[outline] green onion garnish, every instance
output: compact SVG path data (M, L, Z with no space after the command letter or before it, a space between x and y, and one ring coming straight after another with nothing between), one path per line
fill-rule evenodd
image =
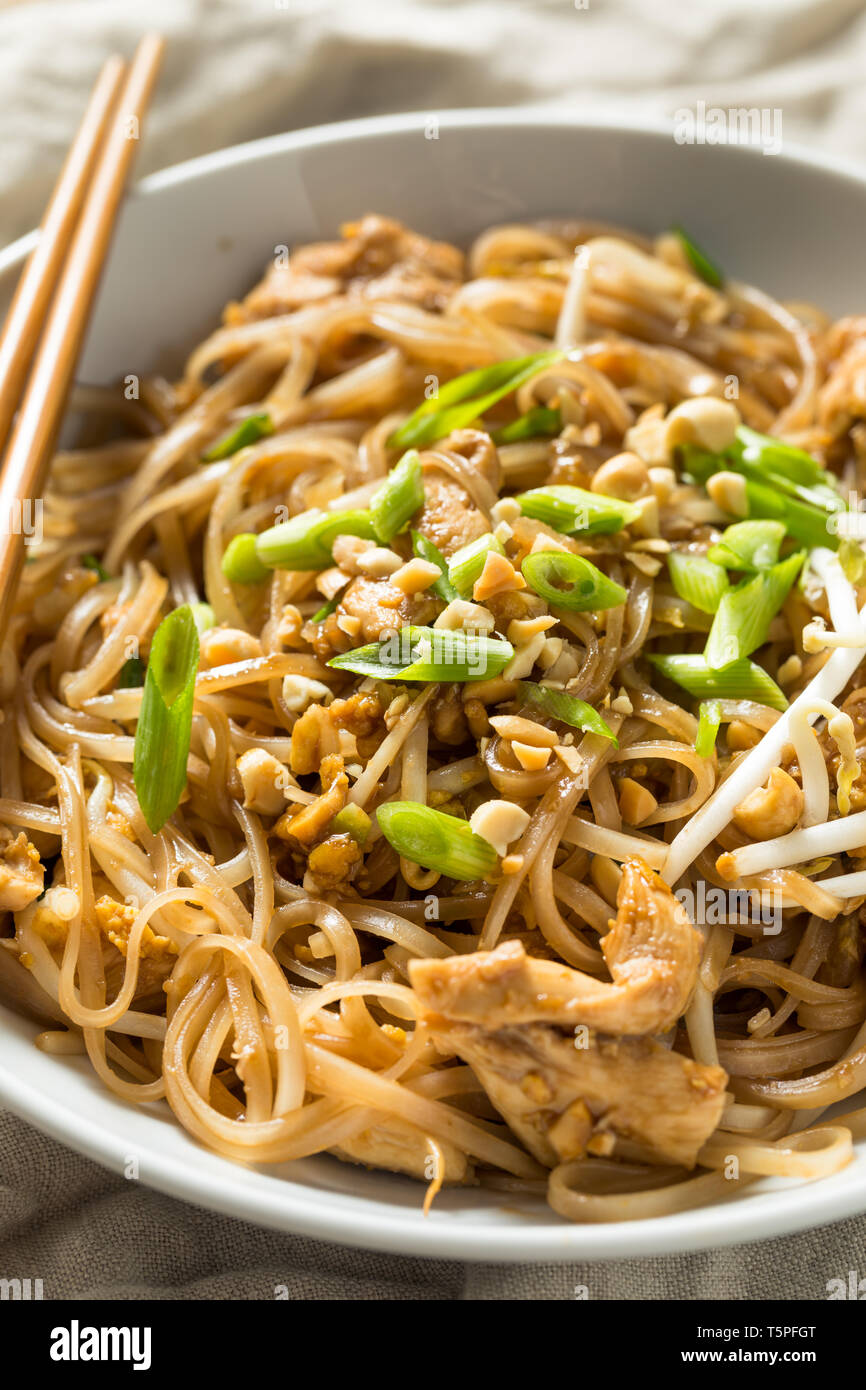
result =
M489 878L498 865L498 855L491 843L474 832L466 821L411 801L385 803L376 812L379 825L386 839L401 856L424 868L434 870L452 879L466 881Z
M516 498L523 514L539 521L562 533L579 533L596 534L617 532L640 517L640 509L631 503L567 485L554 485L535 489L520 495Z
M131 657L122 666L118 675L117 689L124 689L140 688L144 684L146 668L144 662L138 657Z
M471 596L474 585L484 569L488 553L492 551L501 555L505 554L503 545L492 533L488 533L471 542L457 551L448 562L448 581L460 597Z
M495 444L500 445L540 437L551 437L559 434L563 425L560 409L539 406L531 409L519 418L492 432L491 437Z
M734 446L720 453L713 453L693 445L684 445L677 451L683 470L705 485L711 475L720 470L739 472L746 480L745 489L750 518L772 519L784 525L787 533L810 548L820 546L836 549L840 541L828 521L829 516L846 509L835 478L804 451L740 425Z
M551 550L532 553L525 558L521 568L525 579L534 592L553 606L572 611L596 611L615 607L625 602L628 593L624 587L610 579L588 560L566 551Z
M647 658L661 674L698 698L749 699L781 711L788 707L788 702L782 691L765 671L747 658L743 658L721 670L713 670L701 655L652 655Z
M681 226L677 225L672 228L673 233L677 236L688 261L694 271L704 282L717 289L722 288L724 281L723 273L710 258L686 233Z
M708 665L718 671L747 656L766 641L770 623L782 605L805 559L805 552L797 552L768 570L757 573L726 592L721 599L705 648L704 655Z
M84 568L96 573L100 582L105 582L109 580L110 576L96 557L90 553L82 557L81 563Z
M268 413L263 412L248 416L214 443L202 456L204 461L209 462L221 460L233 455L241 449L255 443L261 438L273 433L274 426Z
M860 543L850 538L842 538L838 552L838 558L846 578L854 585L861 585L866 577L866 553Z
M759 483L746 479L746 495L750 516L775 519L783 523L788 534L797 541L811 548L823 546L832 549L838 548L839 538L830 528L830 513L779 492L774 478L772 485Z
M369 835L372 825L371 819L363 809L356 805L349 803L339 812L335 815L331 823L330 830L335 833L348 833L359 846L363 847Z
M134 780L137 797L148 826L155 835L177 808L185 786L190 741L196 674L199 658L199 636L190 606L186 605L173 611L160 623L153 637L134 743Z
M834 475L826 470L806 451L769 436L760 433L742 424L737 430L737 443L733 449L745 467L758 470L761 475L774 475L786 479L789 483L808 488L827 488L831 495L830 502L838 501L837 481Z
M505 640L458 631L425 627L406 626L380 641L334 657L327 663L330 667L377 679L430 682L467 682L488 679L500 674L515 652L512 645Z
M678 595L700 611L709 614L715 613L723 596L730 585L724 569L705 556L681 551L671 551L667 558L672 585Z
M715 749L715 744L721 721L721 706L719 700L711 700L700 703L698 728L695 743L695 750L701 758L706 759L712 757Z
M553 718L583 731L599 735L611 741L618 748L618 741L613 732L597 712L586 702L564 692L531 682L523 681L520 687L531 703Z
M708 558L725 568L743 571L754 571L768 568L777 563L781 544L787 531L782 522L767 520L751 520L736 523L726 528L718 542L709 549Z
M211 605L205 602L199 602L191 604L191 610L197 631L200 637L207 631L214 627L216 622L215 614Z
M339 535L353 535L372 540L376 539L368 510L358 510L326 512L310 509L259 534L256 545L257 557L263 565L274 568L302 571L323 570L332 564L332 545Z
M440 388L436 396L424 402L389 438L388 447L406 447L423 446L471 423L541 370L565 355L558 349L520 358L503 361L489 367L464 373Z
M319 608L313 615L311 619L312 623L318 623L323 621L336 611L342 594L345 590L345 585L341 592L334 596Z
M442 572L442 577L433 582L429 587L429 591L444 602L449 603L458 598L459 594L448 578L448 562L436 546L419 532L412 530L411 535L414 555L437 565Z
M223 575L233 583L246 584L260 584L270 577L271 571L259 560L257 552L257 537L255 533L240 533L232 538L223 555L222 564Z
M377 538L382 544L387 544L406 526L412 515L424 505L424 491L420 458L417 450L412 449L405 453L370 500L369 506L371 523Z

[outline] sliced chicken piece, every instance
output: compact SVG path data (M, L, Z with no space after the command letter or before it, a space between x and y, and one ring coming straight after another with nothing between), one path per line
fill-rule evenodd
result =
M695 986L703 940L670 890L641 860L625 863L617 900L617 918L601 946L614 983L603 982L563 964L528 957L519 941L506 942L493 951L454 956L444 960L414 960L410 966L411 983L427 1012L456 1021L480 1023L491 1029L540 1021L572 1026L579 1023L616 1035L639 1035L666 1032L684 1012Z
M473 1025L446 1025L433 1035L444 1052L457 1054L472 1068L493 1104L529 1151L548 1168L591 1152L605 1152L605 1136L619 1136L630 1141L636 1156L651 1162L693 1166L701 1146L717 1126L725 1103L726 1074L721 1067L701 1065L648 1039L569 1038L550 1027L535 1025L491 1031Z
M406 1174L430 1182L435 1175L435 1153L426 1137L417 1128L394 1116L383 1116L374 1125L344 1142L332 1151L337 1157L373 1168ZM460 1184L471 1180L472 1168L465 1154L447 1142L441 1142L436 1145L441 1151L445 1168L442 1181L449 1184Z
M419 515L416 528L448 558L463 546L489 532L491 528L489 520L475 504L467 489L443 469L432 467L424 470L425 504ZM498 491L501 471L497 452L489 435L480 430L464 429L452 433L437 447L466 459L469 465L494 491Z
M426 626L435 617L439 605L429 591L410 596L388 580L376 580L358 576L349 584L336 610L336 615L358 620L359 628L354 645L376 641L384 631L392 631L406 625Z
M866 316L843 318L831 326L820 347L827 378L818 393L817 402L819 423L835 438L842 436L855 421L866 418Z
M0 910L19 911L38 898L43 890L45 870L37 850L22 830L15 838L6 827L0 827L0 835L6 838L0 849Z
M275 264L234 313L241 319L259 319L289 312L303 305L341 294L410 302L431 310L441 310L464 279L464 257L458 249L446 243L432 241L408 229L393 219L369 214L356 223L343 226L341 241L310 244L292 253L287 264Z

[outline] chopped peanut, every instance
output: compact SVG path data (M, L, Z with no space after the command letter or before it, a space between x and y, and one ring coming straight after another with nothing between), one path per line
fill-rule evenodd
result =
M611 458L601 465L592 478L590 487L593 492L623 500L634 501L650 492L650 480L648 468L643 460L633 452L625 451Z
M478 807L470 818L469 824L472 830L492 844L500 856L507 854L508 846L522 835L530 819L529 814L519 806L505 799L494 799L483 803Z
M738 410L732 403L713 396L691 398L683 402L670 412L665 422L665 444L670 455L676 446L688 443L694 443L712 452L721 452L734 443L741 418Z
M519 716L500 715L491 718L490 722L502 738L511 741L517 740L535 747L553 748L559 740L559 735L554 731L532 720Z
M274 827L274 832L282 839L293 838L305 845L312 844L321 834L336 814L345 806L348 787L348 778L345 772L340 772L331 783L327 790L309 805L296 812L286 811Z
M430 585L441 577L441 569L434 563L417 557L404 564L391 575L391 582L406 595L413 595L429 589Z
M780 768L775 768L770 773L767 786L753 790L734 810L733 819L739 829L756 840L768 840L786 834L795 829L803 812L804 796L801 788L791 776Z
M477 602L487 599L497 594L524 589L527 582L507 558L492 549L486 554L483 570L473 586L473 599Z
M372 578L386 578L392 575L402 567L403 563L402 557L389 548L372 546L357 558L357 566L358 572Z
M200 639L200 668L207 669L252 659L262 656L262 648L259 639L240 629L225 627L216 627L205 632Z
M237 768L244 790L244 806L263 815L278 815L285 807L284 788L288 783L287 768L270 753L263 749L247 749L237 760Z
M746 479L739 474L727 471L721 471L711 476L707 481L706 490L712 500L722 511L741 518L749 515L749 505L746 492Z
M511 747L515 757L525 771L539 771L544 769L548 764L551 752L550 748L527 744L517 740L512 740Z
M335 565L346 575L356 575L361 572L359 562L361 558L374 548L374 544L371 540L356 536L343 534L336 537L332 547L332 555Z
M451 630L464 630L482 632L492 632L495 626L495 619L492 613L482 605L461 599L451 601L436 619L433 625L436 629Z
M732 752L740 751L754 747L761 739L760 730L741 720L732 720L728 726L726 738L728 749Z
M625 822L633 826L640 826L658 808L658 801L647 788L634 779L627 777L621 780L620 785L619 804L622 817Z

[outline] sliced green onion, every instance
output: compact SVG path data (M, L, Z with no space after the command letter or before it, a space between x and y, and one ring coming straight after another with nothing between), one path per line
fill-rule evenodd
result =
M123 689L140 688L144 683L146 671L144 662L138 657L131 657L122 666L118 675L117 689Z
M724 281L723 274L719 268L710 258L686 233L681 226L677 225L672 228L673 233L677 236L688 261L694 271L704 282L717 289L722 288Z
M331 566L333 542L341 535L351 535L376 540L369 511L357 510L327 512L311 510L300 514L259 534L256 545L257 555L263 565L274 568L302 571L322 570Z
M471 423L545 367L562 358L565 354L557 349L520 358L503 361L488 367L464 373L440 388L436 396L424 402L389 438L388 447L409 447L425 445Z
M737 443L734 447L734 451L742 464L756 468L763 474L777 475L803 487L826 487L838 497L837 481L834 475L826 470L807 452L770 436L764 435L742 424L737 430Z
M255 533L240 533L232 538L223 555L222 564L223 573L232 583L249 584L260 584L270 577L271 571L259 560L257 552L257 537Z
M185 786L191 731L196 674L199 658L199 636L191 609L186 605L173 611L160 623L153 637L134 743L134 783L139 803L149 828L155 835L176 809Z
M720 602L707 642L704 655L708 665L715 670L720 670L747 656L765 643L770 623L784 601L804 562L806 552L798 552L768 570L757 573L726 592Z
M109 580L110 576L96 557L90 553L82 557L81 563L84 568L96 573L100 582L105 582Z
M531 682L523 681L520 686L529 701L551 717L583 731L599 735L611 741L618 748L618 741L613 732L597 712L586 702L564 692Z
M444 629L408 626L396 631L383 640L334 657L327 663L330 667L377 679L431 682L467 682L488 679L500 674L515 652L512 645L505 640Z
M676 593L694 607L705 613L715 613L729 585L725 570L706 556L681 551L671 551L667 558L672 585Z
M448 578L448 562L436 546L419 532L412 530L411 535L414 555L429 562L436 564L442 572L442 577L433 582L429 587L429 591L444 602L449 603L458 598L459 594Z
M492 432L491 437L495 444L500 445L538 437L551 437L559 434L562 427L561 410L554 408L539 406L531 409L519 418Z
M726 528L718 542L709 549L708 557L718 565L734 570L753 571L771 567L777 562L781 544L787 531L783 522L768 520L750 520L736 523Z
M371 521L377 540L386 545L406 526L412 515L424 505L424 491L420 458L417 450L412 449L405 453L370 500L369 508Z
M632 503L567 485L553 485L535 489L520 495L516 498L523 514L539 521L562 533L578 533L597 534L617 532L640 517L640 509Z
M526 557L522 564L522 573L532 590L551 605L572 611L596 611L615 607L625 602L627 595L626 589L606 576L585 558L566 551L551 550L534 552Z
M274 426L269 414L263 412L248 416L213 444L202 456L204 461L209 462L221 460L233 455L241 449L255 443L261 438L273 433Z
M329 616L336 611L342 594L346 586L338 593L319 608L312 616L311 621L317 623L324 621Z
M216 623L215 613L211 605L205 602L199 602L191 604L191 610L197 631L200 637L207 631L213 628Z
M471 596L474 585L484 569L488 553L493 552L501 555L505 554L503 545L492 533L488 533L471 542L457 551L448 562L448 581L460 597Z
M695 750L700 757L706 759L712 757L715 747L716 740L721 723L721 706L719 700L703 701L700 706L698 728L695 743Z
M866 553L861 544L851 538L842 538L839 548L838 558L846 578L854 585L861 585L866 577Z
M378 823L386 839L401 856L424 868L434 870L452 879L466 881L488 878L497 869L498 855L491 843L471 830L468 822L412 801L384 803L376 812Z
M331 830L336 833L347 833L359 846L363 847L369 835L372 825L371 819L361 807L350 803L335 815L331 823Z
M746 479L746 495L750 516L776 519L784 524L788 534L801 543L813 548L822 546L832 549L838 548L839 538L830 527L830 514L795 498L784 495L771 486Z
M765 671L746 657L721 670L715 670L708 665L702 655L672 655L652 655L647 658L661 674L698 698L749 699L781 711L787 710L788 702L782 691Z

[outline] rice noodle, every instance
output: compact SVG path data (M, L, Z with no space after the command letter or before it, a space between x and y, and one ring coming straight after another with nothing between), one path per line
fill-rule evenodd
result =
M865 1110L821 1120L822 1111L866 1087L866 993L859 919L866 897L864 793L866 611L843 552L819 545L752 659L794 697L783 713L734 694L719 700L716 743L698 754L698 701L659 692L647 653L700 654L714 619L674 592L663 567L671 550L705 554L726 515L680 468L667 431L670 409L709 396L716 416L733 373L744 423L781 434L846 481L859 476L861 399L842 343L861 329L826 325L747 286L701 282L674 243L579 221L487 229L463 255L374 216L347 228L340 243L293 250L190 356L180 382L144 381L134 404L112 388L81 388L75 404L96 420L77 447L57 453L45 492L43 541L29 548L0 665L0 993L39 1021L38 1047L55 1055L85 1055L101 1084L126 1103L164 1105L201 1144L242 1164L279 1163L322 1152L427 1179L425 1210L450 1183L507 1186L577 1222L665 1217L770 1176L812 1181L843 1168L866 1129ZM425 502L381 545L343 536L318 569L272 570L261 583L236 582L222 567L229 543L309 511L366 511L402 452L394 438L423 402L429 417L455 376L554 347L563 350L473 417L474 396L418 447ZM433 625L446 607L444 580L410 562L423 536L445 559L494 530L499 548L460 596L487 609L451 609L514 645L520 678L388 682L328 663L396 627ZM168 611L189 602L202 629L183 794L155 833L140 804L143 703L153 700L153 635ZM550 484L614 491L620 468L641 516L616 530L555 531L514 496ZM560 547L581 555L626 594L598 611L547 603L524 578L527 552ZM614 1086L635 1066L634 1090L584 1102L585 1060L552 1016L571 990L587 1012L617 1003L616 1029L589 1028L593 1062L618 1057ZM380 810L402 800L446 814L467 861L441 860L424 841L391 845ZM466 973L493 1002L472 1024L422 1006L421 963ZM803 813L760 839L738 808L779 767L799 781ZM712 1092L714 1113L672 1157L679 1112L665 1089L642 1084L651 1067L688 1081L688 1122ZM547 981L524 1005L543 1021L516 1022L522 952ZM226 436L264 413L267 433L224 457ZM551 710L524 680L592 706ZM652 886L651 908L628 899L636 863ZM483 802L491 835L485 848L465 828ZM674 1004L646 1015L637 998L654 987ZM677 929L684 959L666 959L666 933ZM641 1134L647 1093L662 1123ZM96 446L111 425L133 435ZM554 435L533 432L538 406ZM487 1060L463 1058L470 1037Z

